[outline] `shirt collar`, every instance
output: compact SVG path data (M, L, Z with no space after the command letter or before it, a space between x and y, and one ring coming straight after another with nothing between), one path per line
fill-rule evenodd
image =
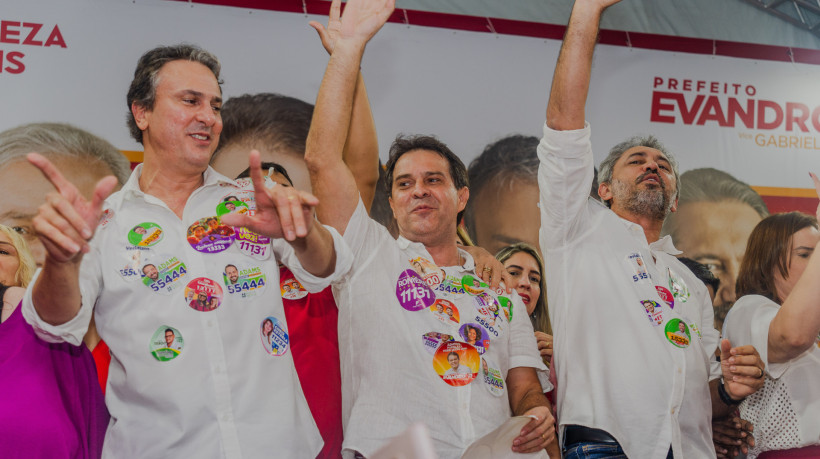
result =
M672 239L670 235L666 235L660 239L650 244L649 246L652 251L660 251L675 256L682 254L682 251L678 250L674 245Z
M139 163L132 172L127 181L123 186L121 190L125 197L131 198L144 196L146 194L140 189L139 180L142 172L143 164ZM214 170L212 167L208 166L203 175L203 187L215 185L240 187L238 183Z
M431 261L433 261L431 256L422 243L418 242L414 242L407 239L400 235L396 240L401 250L410 250L424 255ZM474 261L470 254L459 247L458 249L459 254L464 261L464 263L458 267L460 271L469 271L474 269L475 265Z

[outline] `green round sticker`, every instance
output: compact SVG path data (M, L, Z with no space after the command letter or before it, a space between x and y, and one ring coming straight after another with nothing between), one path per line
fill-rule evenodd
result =
M219 203L216 208L216 212L217 216L220 216L231 213L246 213L250 210L247 204L241 201L237 200L231 200L229 201L224 201Z
M512 319L513 315L513 309L511 300L509 298L502 296L498 296L497 298L503 312L509 323Z
M130 230L128 234L128 239L131 244L138 247L152 247L161 241L164 233L162 229L158 224L151 222L144 222L137 225Z
M469 274L462 277L461 281L463 289L468 293L475 296L480 294L484 292L484 290L488 288L488 285L479 278L475 276Z
M167 325L163 325L158 328L151 338L150 347L151 354L159 361L163 362L172 360L179 356L184 346L184 340L180 332L176 329Z
M685 322L680 319L675 318L670 320L665 327L665 333L668 340L677 347L681 348L685 348L689 346L691 339L689 328Z

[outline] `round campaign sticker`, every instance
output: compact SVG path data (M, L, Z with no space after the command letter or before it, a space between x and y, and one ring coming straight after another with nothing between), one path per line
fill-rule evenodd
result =
M187 229L187 238L188 242L195 250L205 253L217 253L226 250L233 243L235 236L235 232L233 228L229 226L221 224L220 218L215 216L199 219Z
M283 299L292 300L297 300L303 298L308 294L307 290L303 287L299 281L292 277L280 280L280 291Z
M187 274L187 269L185 263L175 256L169 255L156 254L149 257L144 257L140 262L139 274L143 283L152 290L166 295L170 294L184 282L181 282Z
M473 323L468 323L461 326L459 330L459 334L466 343L475 346L479 354L484 354L489 347L490 340L487 331L483 329L480 325Z
M686 348L690 343L691 337L689 329L685 322L680 319L675 318L668 321L665 327L665 333L668 340L674 345L680 348Z
M674 297L672 293L666 288L662 286L656 286L655 287L660 298L667 304L670 309L674 309Z
M427 308L433 304L436 298L434 292L420 276L414 270L408 269L402 272L398 279L396 287L396 295L402 307L409 311L418 311Z
M680 276L678 276L669 268L667 268L668 274L669 289L670 289L673 296L681 302L686 302L690 295L688 288L685 283Z
M436 351L443 342L449 342L454 340L453 336L447 334L436 332L430 332L422 335L422 340L426 350L431 354L434 355Z
M199 277L191 281L186 285L184 298L189 307L198 311L211 311L217 309L222 303L223 290L218 283L210 279L203 277Z
M649 300L642 300L641 303L645 310L646 314L653 326L661 325L663 321L662 314L662 309L659 303Z
M245 214L249 212L249 206L244 202L240 201L237 197L233 196L229 196L225 198L225 199L216 206L216 212L217 216L222 216L226 214L234 213L241 214Z
M487 292L484 292L474 297L474 303L477 310L480 314L489 318L493 319L499 315L500 311L500 305L494 296Z
M269 316L264 319L260 326L260 335L263 346L268 353L274 356L282 356L287 352L289 345L289 336L283 324L276 317Z
M220 203L235 202L241 202L248 211L250 211L250 215L253 215L256 208L254 191L251 189L238 189L233 192L225 196L221 199ZM237 182L242 188L249 187L252 185L252 181L249 178L237 179ZM235 205L236 210L241 206ZM230 206L225 206L228 211ZM216 207L219 208L219 203Z
M127 237L129 242L134 246L139 247L151 247L156 245L162 240L164 232L158 224L151 222L143 222L133 227L129 232Z
M444 275L443 271L432 262L422 257L418 257L410 260L410 263L412 267L422 278L429 286L434 287L442 282Z
M488 361L486 356L481 358L482 364L482 378L486 388L487 388L490 393L496 396L500 396L504 394L504 380L499 368L499 367Z
M144 265L142 262L144 257L143 252L139 250L124 250L118 254L119 263L117 263L115 268L118 274L125 280L130 282L142 279L144 275L141 270Z
M443 281L434 287L434 292L438 297L455 298L466 293L461 284L461 279L448 275L445 272Z
M471 275L466 275L462 277L461 282L463 289L468 293L472 295L478 295L484 292L484 290L488 288L488 285L479 278L475 276Z
M436 351L433 358L433 366L435 371L444 382L452 386L464 386L471 383L477 376L480 364L480 357L475 347L465 343L455 341L442 343Z
M458 326L459 321L459 315L458 308L451 301L443 299L436 299L432 306L431 305L430 310L438 320L446 324Z
M250 298L259 295L264 288L267 280L260 266L251 266L228 264L223 268L223 281L229 296L243 298Z
M149 348L152 355L159 361L163 362L172 360L178 357L183 349L184 345L184 340L181 333L175 328L165 325L161 325L152 336Z
M235 228L235 237L239 251L253 258L257 259L264 260L270 257L271 248L270 243L271 239L265 236L253 232L244 227Z
M503 296L498 296L498 301L505 316L509 323L513 316L513 304L511 300L507 297Z

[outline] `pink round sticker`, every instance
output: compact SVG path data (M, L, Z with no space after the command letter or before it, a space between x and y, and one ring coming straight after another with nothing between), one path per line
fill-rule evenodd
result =
M666 288L662 286L656 286L655 287L660 298L668 305L670 309L674 309L674 297L672 293Z
M436 298L434 292L424 280L413 269L406 269L400 275L396 287L396 295L402 307L409 311L418 311L427 308L433 304Z
M216 282L210 279L203 277L199 277L188 283L185 289L185 300L187 305L195 310L205 312L217 309L221 304L223 295L223 291L220 285Z

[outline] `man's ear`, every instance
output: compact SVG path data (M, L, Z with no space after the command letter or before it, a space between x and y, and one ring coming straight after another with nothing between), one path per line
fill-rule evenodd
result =
M676 212L678 208L678 198L676 197L673 204L670 209L670 212Z
M599 184L598 193L602 201L606 202L612 199L612 191L610 185L611 184L607 182L603 182Z
M467 202L469 198L469 188L465 186L457 191L458 199L458 213L464 210Z
M143 131L147 129L148 125L147 115L148 111L144 106L139 105L134 101L131 106L131 112L134 117L136 124L139 129Z

